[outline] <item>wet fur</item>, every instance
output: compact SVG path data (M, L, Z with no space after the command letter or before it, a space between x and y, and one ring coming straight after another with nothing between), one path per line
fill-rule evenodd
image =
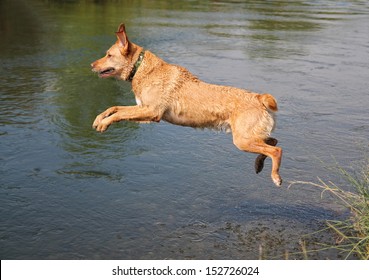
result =
M173 124L198 128L208 128L225 130L232 132L234 144L241 150L259 154L255 162L255 169L258 174L263 169L265 157L270 157L272 161L272 171L271 176L274 183L279 186L282 182L279 172L282 154L282 149L276 146L278 140L269 137L275 125L274 114L278 109L276 101L272 95L255 93L250 91L233 87L210 84L202 81L189 72L186 68L180 66L167 63L146 49L142 62L132 80L132 88L137 102L137 106L117 106L111 107L96 117L93 126L98 132L104 132L112 123L121 121L152 122L166 121ZM136 62L139 58L143 48L129 41L123 23L116 32L117 42L109 49L104 57L92 63L92 70L104 78L113 77L123 80L128 80Z

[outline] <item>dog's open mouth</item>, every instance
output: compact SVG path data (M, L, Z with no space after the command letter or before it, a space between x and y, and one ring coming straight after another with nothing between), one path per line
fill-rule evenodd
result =
M107 68L103 70L98 72L99 76L102 77L107 77L113 74L115 70L113 67L108 67L110 68Z

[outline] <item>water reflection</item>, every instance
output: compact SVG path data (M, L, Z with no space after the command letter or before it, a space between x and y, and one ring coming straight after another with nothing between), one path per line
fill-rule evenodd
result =
M97 133L90 127L96 115L109 106L134 103L129 83L98 79L90 70L89 63L100 57L115 40L114 32L121 21L126 22L131 39L156 53L168 61L183 65L205 80L273 92L280 102L279 122L276 132L286 152L282 171L287 179L313 180L317 176L328 176L312 157L328 157L332 154L349 164L362 158L362 153L352 145L353 141L367 143L368 135L365 100L368 83L364 76L369 65L363 58L368 52L367 35L368 3L359 1L318 1L198 1L82 1L2 0L0 4L1 58L0 119L0 212L0 250L2 258L238 258L258 258L260 243L267 258L280 257L286 250L295 252L301 235L318 229L320 221L334 217L343 210L329 199L321 201L319 192L307 188L290 190L271 188L268 174L254 175L252 163L255 155L244 155L235 149L230 136L168 125L164 123L145 125L130 123L115 124L104 134ZM337 258L334 252L311 256Z
M39 31L41 27L39 19L33 11L31 6L20 1L0 1L0 30L1 34L0 47L0 57L1 61L0 76L1 81L0 104L0 123L3 125L31 125L41 120L40 117L36 112L40 101L44 98L42 93L45 89L46 80L53 80L52 74L41 70L44 68L44 61L38 53L42 49L41 36Z
M34 53L35 47L39 44L40 36L39 30L42 28L42 23L38 15L33 11L33 7L29 2L31 1L13 0L2 0L0 3L0 32L1 36L0 45L0 57L6 57Z

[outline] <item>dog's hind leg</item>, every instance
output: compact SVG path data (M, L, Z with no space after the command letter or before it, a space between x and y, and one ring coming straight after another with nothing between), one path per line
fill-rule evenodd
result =
M272 160L272 169L271 176L274 183L278 186L280 186L282 182L281 176L279 174L279 168L281 163L282 153L282 148L273 146L266 143L261 139L250 138L246 138L239 134L234 133L233 137L233 141L236 146L241 150L248 152L255 153L270 157Z
M255 160L255 171L257 174L261 172L262 171L264 166L264 162L267 157L266 155L260 154ZM276 146L278 142L278 140L274 138L270 137L268 137L268 138L264 140L265 143L272 146Z

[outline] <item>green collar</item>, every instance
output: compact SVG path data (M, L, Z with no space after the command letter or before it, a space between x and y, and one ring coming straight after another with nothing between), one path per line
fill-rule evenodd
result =
M145 52L146 51L142 50L139 56L139 57L135 63L135 64L128 78L128 81L132 81L133 78L142 62L144 57Z

